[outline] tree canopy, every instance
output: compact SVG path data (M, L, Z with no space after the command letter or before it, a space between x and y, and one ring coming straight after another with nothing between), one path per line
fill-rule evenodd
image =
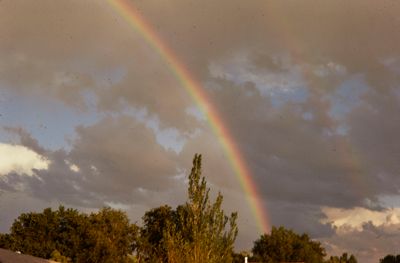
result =
M166 231L168 226L173 225L175 221L176 213L170 206L164 205L146 212L142 219L143 221L143 225L140 231L140 237L138 246L137 251L138 258L143 261L150 262L166 262L168 261L166 244L164 238L164 231Z
M215 200L211 200L210 191L205 178L202 174L202 155L195 155L192 168L188 178L187 201L174 209L167 204L147 211L142 218L143 222L142 228L130 223L125 212L106 207L94 213L86 214L75 209L60 207L55 211L48 207L41 212L22 213L13 223L9 234L0 234L0 247L64 263L95 263L158 262L179 263L183 262L198 263L216 263L243 262L245 256L251 256L250 252L234 253L233 248L238 232L236 211L227 216L222 208L223 197L221 193L217 194ZM357 263L355 256L344 253L339 257L333 255L325 261L325 250L319 242L313 240L306 234L297 234L291 230L280 227L273 227L270 234L263 234L254 243L251 260L265 263L288 262L329 263ZM400 256L387 255L379 263L400 263Z
M387 254L384 258L380 259L380 263L400 263L400 254L397 255L397 256L389 254L388 256Z
M343 253L340 257L336 256L332 256L325 262L328 263L357 263L357 261L354 255L347 256L349 255L347 253Z
M237 213L233 213L228 217L222 209L223 197L219 192L214 202L209 197L210 190L207 186L206 180L201 174L201 155L195 155L189 179L187 202L174 210L167 205L152 209L143 215L143 228L130 223L125 213L121 211L108 208L104 208L97 212L89 215L81 213L74 209L66 209L61 206L55 212L50 208L45 209L40 213L26 213L20 215L12 225L10 234L0 235L0 246L25 253L44 258L51 258L60 262L81 262L90 263L127 262L129 254L135 253L137 259L141 262L196 262L200 263L227 262L232 262L233 247L238 231L236 223Z
M108 208L103 208L99 212L88 215L81 213L74 209L66 209L61 206L55 212L50 208L46 208L40 213L23 213L15 220L11 228L11 233L2 235L0 244L2 247L39 257L50 259L51 258L61 262L105 262L126 262L129 254L133 252L133 245L136 237L137 229L135 225L130 224L128 218L124 212Z
M141 233L140 244L138 250L138 256L142 259L152 262L211 262L231 262L234 242L236 238L238 230L236 223L237 213L232 213L230 217L226 216L221 206L222 206L223 196L219 193L214 202L211 201L209 195L210 190L207 186L206 179L201 176L201 155L195 155L191 172L189 176L188 195L187 202L173 210L168 206L164 206L148 211L143 218L144 223Z
M237 213L232 213L229 218L221 208L223 197L219 192L215 201L211 202L209 196L210 188L207 187L205 177L202 177L201 155L195 155L191 172L189 176L188 199L185 205L178 207L175 224L171 224L164 233L166 242L169 262L196 262L200 263L227 262L231 262L234 243L238 232L236 223Z
M254 246L252 250L254 259L260 261L268 263L285 262L296 262L319 263L323 262L326 254L324 249L319 242L311 240L309 236L306 234L299 235L294 232L283 227L278 227L280 228L273 227L270 234L264 234L259 239L254 242Z

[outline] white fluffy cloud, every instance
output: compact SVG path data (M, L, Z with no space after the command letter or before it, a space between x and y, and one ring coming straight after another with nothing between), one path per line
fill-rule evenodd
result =
M327 207L323 207L322 211L327 218L323 220L324 224L328 222L335 226L335 236L322 240L329 254L340 254L346 251L352 251L361 262L376 262L385 255L393 253L396 249L395 244L399 243L400 235L400 208L393 208L380 211L375 211L364 208L358 207L350 209L344 209Z
M350 209L343 209L327 207L323 207L322 210L326 217L324 223L328 222L335 226L335 234L328 238L322 238L321 240L329 255L336 255L350 251L355 254L359 262L377 262L387 254L395 254L398 249L397 245L400 241L400 208L393 208L379 211L375 211L364 208L358 207Z
M42 156L27 148L23 146L0 143L0 175L5 175L14 172L20 174L25 174L31 176L33 175L33 169L43 170L48 168L50 161Z
M330 223L340 229L346 226L353 229L362 230L363 226L364 225L369 222L377 226L383 225L387 225L387 226L400 223L400 208L393 208L381 211L375 211L360 207L356 207L351 209L343 209L339 208L323 207L322 211L327 217L321 222L326 223Z

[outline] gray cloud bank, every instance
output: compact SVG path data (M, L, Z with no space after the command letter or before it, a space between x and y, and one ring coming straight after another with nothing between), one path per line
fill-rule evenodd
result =
M365 238L376 225L366 226L360 230L343 233L329 223L320 223L327 218L320 207L351 209L358 206L375 211L386 210L390 205L382 201L383 196L398 196L400 183L398 174L399 168L400 101L399 80L400 64L399 3L392 1L294 1L175 1L171 2L149 1L132 1L187 67L200 81L231 132L252 172L274 225L286 225L298 231L306 231L326 242L332 254L347 249L366 260L391 252L393 242L400 237L396 231L373 250L373 239ZM2 0L0 7L0 90L34 101L42 97L61 102L79 113L87 112L92 103L99 119L94 123L75 127L76 135L68 142L70 149L49 150L30 135L33 127L26 127L23 119L17 128L1 122L4 132L17 134L18 142L52 161L48 169L39 171L32 177L14 173L2 176L1 187L3 196L19 194L46 202L59 202L89 209L109 204L125 208L137 221L146 209L165 203L177 204L183 200L185 193L185 176L194 152L205 154L205 174L214 188L226 193L226 210L239 210L241 231L238 247L248 247L258 235L242 191L215 136L202 118L190 113L195 105L165 63L129 25L105 3L94 1L14 1ZM178 151L165 146L176 139L183 144ZM174 131L172 137L162 137L165 131ZM2 206L12 206L13 201L3 201ZM12 110L6 110L1 115L13 115ZM35 200L33 207L40 207Z

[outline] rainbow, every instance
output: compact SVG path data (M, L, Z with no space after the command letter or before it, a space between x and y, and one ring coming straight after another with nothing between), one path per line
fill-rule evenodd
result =
M186 90L197 106L207 118L209 124L215 134L220 142L235 174L241 184L259 229L262 233L266 233L270 231L269 219L265 207L262 202L256 186L252 179L252 176L233 138L230 134L226 126L220 117L216 109L207 97L201 85L190 73L183 63L182 64L174 53L160 37L156 33L151 26L138 11L132 3L127 0L107 0L114 10L125 19L134 30L139 33L152 48L166 63L171 71Z

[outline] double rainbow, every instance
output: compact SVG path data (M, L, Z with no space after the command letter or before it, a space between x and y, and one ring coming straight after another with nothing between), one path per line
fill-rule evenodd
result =
M174 53L156 33L152 27L145 20L132 3L127 0L108 0L108 2L118 14L124 18L135 31L139 33L152 48L166 63L171 71L189 94L198 107L205 115L211 128L219 140L229 161L232 168L242 187L245 192L247 200L250 206L260 231L263 233L269 232L270 228L269 222L266 211L262 202L259 194L246 163L228 130L214 106L211 104L199 82L192 76L186 67L182 64Z

